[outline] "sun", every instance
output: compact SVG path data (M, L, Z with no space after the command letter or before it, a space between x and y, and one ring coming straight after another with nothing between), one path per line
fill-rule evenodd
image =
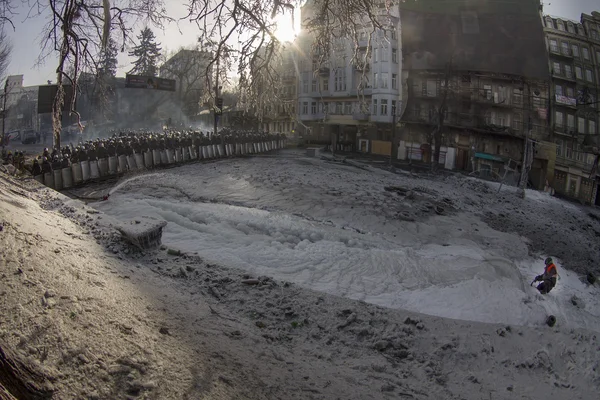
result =
M294 21L292 23L292 17L290 13L286 13L284 14L280 14L275 17L273 21L274 21L276 25L276 29L274 33L278 40L282 42L293 41L298 34L300 29L299 16L295 15Z

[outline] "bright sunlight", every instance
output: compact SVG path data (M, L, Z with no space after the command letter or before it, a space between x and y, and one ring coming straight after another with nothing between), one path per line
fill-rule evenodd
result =
M299 12L295 13L294 23L292 23L292 17L290 13L280 14L275 17L274 21L278 27L275 32L275 36L282 42L289 41L293 41L299 33L300 29L300 17Z

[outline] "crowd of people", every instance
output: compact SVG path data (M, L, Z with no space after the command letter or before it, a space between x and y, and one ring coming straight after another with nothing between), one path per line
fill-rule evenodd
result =
M225 129L216 134L192 130L181 131L166 129L162 132L138 131L127 131L115 132L109 137L86 141L75 146L71 144L60 149L45 149L42 155L34 159L31 168L32 175L45 184L59 189L58 180L65 184L72 179L75 185L84 181L140 168L153 168L166 164L175 164L200 159L260 153L283 147L286 135L249 131L230 130ZM52 174L56 171L64 171L68 175ZM72 176L66 171L73 166Z

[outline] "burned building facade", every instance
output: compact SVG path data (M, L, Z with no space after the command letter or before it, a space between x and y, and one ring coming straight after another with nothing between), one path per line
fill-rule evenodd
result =
M554 176L555 151L554 144L549 141L548 113L549 101L549 79L539 3L535 0L512 0L500 3L464 1L448 3L424 0L418 2L406 1L401 8L402 34L402 49L407 80L408 100L401 121L399 158L431 163L433 159L433 132L438 128L442 130L439 163L444 166L517 182L522 168L529 172L529 184L539 189L551 184Z

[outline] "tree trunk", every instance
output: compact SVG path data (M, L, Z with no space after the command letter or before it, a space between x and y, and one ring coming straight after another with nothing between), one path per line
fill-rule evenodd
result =
M35 370L33 366L12 353L0 344L0 398L9 400L16 399L30 399L34 400L41 399L48 399L52 398L54 390L48 381L48 377L42 373Z

